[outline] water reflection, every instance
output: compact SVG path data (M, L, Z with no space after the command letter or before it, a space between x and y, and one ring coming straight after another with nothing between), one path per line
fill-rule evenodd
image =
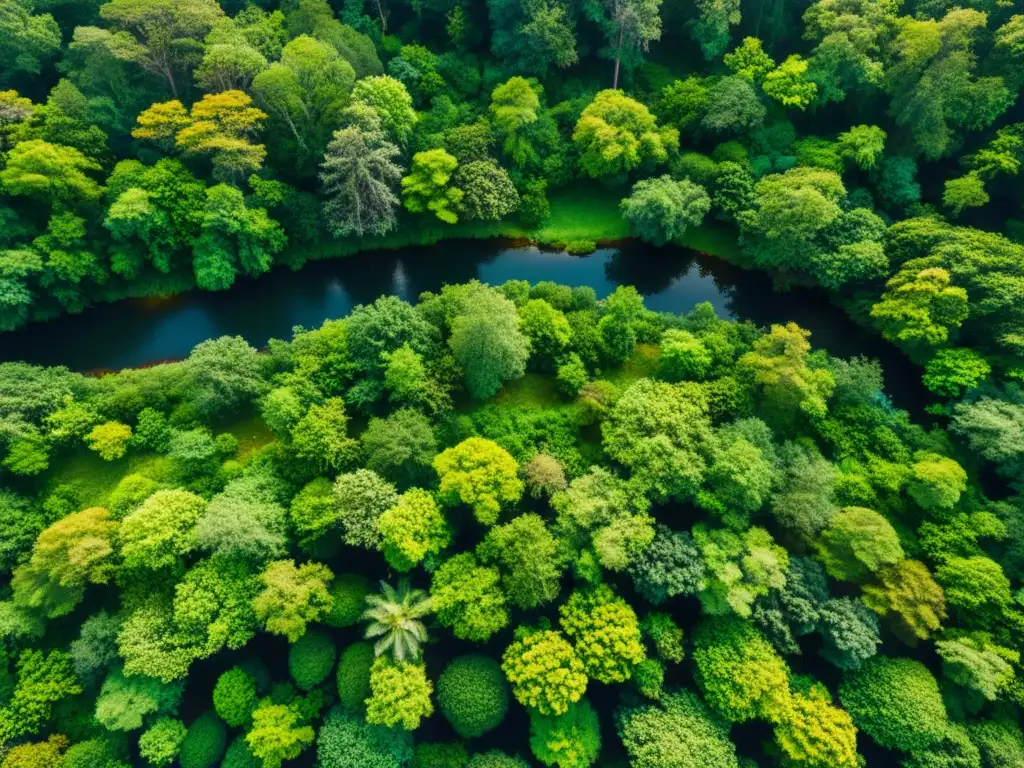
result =
M887 387L896 394L919 387L919 375L894 348L853 323L820 292L799 290L776 293L766 275L745 270L683 248L654 248L640 244L601 249L586 257L542 251L534 247L507 247L487 241L469 241L391 252L373 252L343 259L314 262L297 273L279 269L257 280L243 280L226 293L195 292L159 301L129 301L92 308L77 316L65 317L0 336L0 360L19 360L46 365L64 365L77 370L114 369L185 357L198 342L221 335L240 335L256 347L264 347L270 338L288 338L295 326L316 328L326 319L344 316L354 307L390 293L412 302L424 291L437 291L443 284L478 279L495 285L515 279L592 286L600 298L608 296L618 285L633 284L645 297L648 308L683 313L702 301L710 301L721 316L749 320L762 325L792 320L812 331L812 342L844 357L859 354L880 358L886 370Z

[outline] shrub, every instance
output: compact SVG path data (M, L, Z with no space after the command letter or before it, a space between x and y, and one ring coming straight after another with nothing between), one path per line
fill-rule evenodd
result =
M508 707L508 686L498 663L491 658L480 656L463 656L453 660L439 678L437 686L438 706L457 734L466 739L476 738L499 726L506 715Z
M179 761L181 768L212 768L217 765L224 753L226 744L226 728L224 722L211 711L203 714L190 725L181 746Z
M352 710L363 711L365 707L365 700L370 697L370 671L375 658L374 649L372 643L360 641L348 646L341 654L336 673L337 690L341 704Z
M586 255L596 251L597 245L595 241L587 239L576 239L565 244L565 248L566 252L572 255Z
M307 632L289 647L288 661L290 675L300 689L307 691L313 688L328 677L334 665L336 657L336 648L332 639L326 634L319 632Z
M213 702L215 713L231 727L240 727L249 722L258 700L255 679L240 667L235 667L221 674L213 690Z
M361 574L351 573L343 573L336 576L330 585L329 590L332 600L332 608L324 620L327 625L338 628L343 628L356 625L366 607L365 600L366 596L374 590L371 580Z

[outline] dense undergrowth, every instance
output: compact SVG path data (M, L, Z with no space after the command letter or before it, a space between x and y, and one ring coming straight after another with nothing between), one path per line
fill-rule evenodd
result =
M887 401L876 362L831 358L793 324L766 329L716 318L709 304L682 316L649 312L634 289L623 287L599 303L591 289L513 282L494 288L474 282L423 295L415 307L389 296L259 353L237 337L205 341L184 361L95 377L10 363L0 366L0 414L14 437L3 461L6 489L0 495L0 567L10 577L0 607L5 679L0 710L1 766L238 768L317 764L323 768L513 768L537 763L562 768L627 764L644 768L931 766L1003 768L1024 763L1019 650L1024 615L1013 592L1024 568L1020 539L1024 508L1018 497L980 486L978 458L941 428L924 429Z

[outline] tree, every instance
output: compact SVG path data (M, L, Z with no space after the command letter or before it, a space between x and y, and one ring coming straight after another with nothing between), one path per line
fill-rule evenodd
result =
M213 497L196 525L196 541L199 548L221 557L260 563L282 556L285 552L287 523L285 509L277 502L276 489L260 482L261 478L242 478L230 482L223 492Z
M413 757L412 735L402 729L392 729L367 724L362 717L340 708L334 708L329 713L317 735L317 760L322 765L330 765L339 768L358 768L362 766L375 766L386 767L408 765Z
M76 696L84 691L75 676L68 654L57 650L45 652L35 649L24 649L18 652L15 668L16 673L13 688L0 712L0 735L6 741L37 733L51 717L54 705L67 697Z
M180 750L179 761L181 768L212 768L217 765L224 753L226 745L226 726L213 712L207 711L198 717L189 727Z
M357 450L357 442L347 435L348 418L343 400L337 397L326 399L322 404L311 405L306 413L292 428L292 447L298 457L309 462L321 472L337 471L350 462Z
M105 460L110 461L120 458L125 454L132 434L130 426L114 421L109 421L94 427L85 438L87 444Z
M725 524L741 531L749 526L750 516L761 509L768 497L776 479L776 459L771 441L771 432L763 422L752 419L737 422L719 431L719 442L706 476L709 489L698 494L700 504L721 518Z
M151 765L157 768L170 765L176 758L187 733L185 725L179 720L164 716L156 720L139 738L138 742L140 755Z
M754 718L775 721L784 712L789 700L789 670L784 661L774 650L763 635L747 622L735 616L704 619L698 626L694 639L693 661L696 666L696 681L710 707L723 717L734 722L744 722Z
M402 193L405 208L414 213L433 212L438 219L450 224L455 224L458 220L457 210L464 197L463 189L449 185L459 162L441 148L417 153L413 157L410 173L401 179Z
M602 584L595 587L575 590L559 611L562 630L574 641L574 647L589 677L603 683L623 682L631 677L633 669L645 656L636 614L626 601L615 595L607 585Z
M252 676L240 667L236 666L219 675L213 691L213 705L218 716L230 727L243 727L249 722L258 702L256 683Z
M331 603L328 585L333 575L327 567L318 563L308 562L297 567L292 559L271 562L259 577L264 589L253 599L253 606L256 616L270 633L284 635L291 642L298 640L305 632L308 623L320 620L329 610Z
M419 659L420 645L427 640L427 632L422 620L434 610L430 597L423 590L411 589L407 581L400 581L397 589L381 581L381 595L366 595L366 608L360 619L368 622L364 637L375 640L374 655L381 656L388 652L400 663Z
M418 662L400 662L381 655L374 662L370 676L371 695L366 702L367 709L366 718L367 724L391 727L399 726L409 732L417 729L422 718L429 717L434 711L430 696L434 689L426 675L425 666Z
M609 44L600 52L603 57L614 60L615 64L612 90L618 90L620 66L624 60L628 71L634 69L641 61L640 50L647 52L650 41L660 39L661 33L660 0L593 0L583 5L584 12L601 26Z
M149 715L176 714L184 687L179 683L167 684L155 678L142 675L126 676L119 667L111 671L104 681L96 701L95 718L103 727L113 731L130 731L140 729Z
M878 574L879 583L864 585L864 602L882 617L891 615L896 622L896 632L913 644L918 639L925 639L933 632L937 630L946 614L946 604L943 590L934 580L924 563L913 560L903 560Z
M475 551L482 564L496 566L501 573L501 586L509 600L521 609L529 610L556 599L559 593L563 567L558 550L558 544L541 517L531 512L515 518L506 524L493 526Z
M783 413L801 411L811 415L823 416L827 409L826 401L834 389L835 381L831 373L823 368L812 369L807 364L807 354L810 349L808 340L810 333L791 322L784 326L773 325L769 333L756 341L751 352L746 353L739 359L739 366L752 374L768 403Z
M926 363L923 382L928 389L936 394L952 397L958 397L966 390L972 389L986 380L991 372L991 366L983 355L970 348L947 348L938 350Z
M856 768L860 760L857 753L856 740L857 731L848 713L832 705L830 693L821 684L814 684L807 695L795 691L787 707L779 714L779 721L775 727L775 739L786 759L796 765L823 768Z
M4 74L0 79L7 81L14 73L23 72L30 75L39 75L44 64L61 50L61 30L50 13L34 14L35 3L6 0L0 8L0 58L0 69Z
M262 361L256 350L239 336L225 337L204 341L195 347L186 362L182 385L183 391L192 407L199 416L208 417L219 412L231 412L244 406L265 392L267 386L262 376Z
M709 88L706 107L700 124L703 129L715 133L739 133L754 129L762 123L767 112L750 82L743 77L736 76L723 78Z
M909 659L879 656L870 660L858 671L845 678L839 689L840 702L853 718L854 724L881 746L913 754L929 747L941 739L947 726L946 711L936 681L929 671L920 663Z
M471 552L462 552L447 559L434 573L430 592L432 605L442 625L450 627L457 638L477 642L484 642L508 624L509 618L506 598L500 587L500 574L496 569L480 565Z
M977 172L972 171L959 178L947 180L944 185L943 198L943 205L950 209L953 216L958 217L967 208L984 206L991 199L985 189L984 181Z
M774 69L766 74L761 84L764 94L786 106L804 110L814 101L818 86L807 76L808 62L798 54L792 54Z
M365 457L367 468L384 476L404 487L426 480L430 473L432 460L437 452L437 443L429 419L418 411L404 408L392 412L386 419L372 418L359 440Z
M625 174L646 164L654 166L665 162L678 145L678 131L671 128L659 128L654 117L644 105L615 90L605 90L599 92L583 111L573 133L573 141L580 150L580 167L592 178Z
M936 643L936 650L942 660L942 671L945 678L959 686L965 707L971 710L980 709L984 701L995 701L999 696L1014 680L1014 671L1008 658L1013 658L1014 651L965 637L961 639L940 641Z
M657 704L645 704L620 709L616 716L617 732L629 756L630 765L640 768L739 768L734 744L729 740L729 725L710 710L697 694L684 689L664 693Z
M355 85L352 91L352 100L354 104L363 104L374 110L379 118L382 127L392 140L400 146L405 147L408 143L417 119L417 114L413 108L411 97L403 84L395 78L382 75L362 78Z
M16 603L27 608L38 609L50 618L69 614L83 598L88 584L106 584L114 573L113 555L118 525L104 508L92 508L66 516L51 525L40 533L28 562L16 568L11 583Z
M855 671L867 660L874 656L880 643L878 619L872 611L861 602L849 597L829 599L820 610L818 630L822 637L821 656L842 670Z
M998 563L988 557L978 555L969 557L950 557L936 569L936 581L942 586L948 606L961 621L973 626L989 628L998 625L1004 612L1008 610L1013 603L1009 580Z
M629 563L628 570L637 590L642 597L654 605L659 605L669 598L681 595L694 595L704 589L704 567L692 538L688 532L674 531L663 525L657 525L653 540Z
M603 446L610 456L629 470L633 480L653 502L662 502L671 499L684 500L696 492L706 467L702 446L710 442L710 426L702 399L689 397L689 391L682 386L641 378L631 385L620 397L602 426Z
M956 505L967 486L967 474L956 461L933 453L925 453L916 455L917 460L911 469L912 474L907 483L907 492L923 509L935 513L950 509Z
M199 63L202 55L201 41L225 15L215 0L189 0L183 3L161 0L155 3L144 0L114 0L100 7L100 16L118 31L105 42L115 57L134 64L155 75L166 79L176 99L179 94L179 84L181 76Z
M494 395L505 381L516 379L523 375L529 355L529 342L520 329L519 317L513 303L493 290L482 290L465 312L460 312L453 320L449 345L456 361L465 374L467 387L474 398L484 400Z
M256 76L251 85L256 101L268 112L270 133L274 138L270 148L271 154L294 166L293 172L300 176L311 174L323 156L333 129L339 125L356 77L354 69L331 43L306 35L300 35L287 43L281 53L281 60Z
M531 153L526 127L537 122L540 103L538 95L529 81L522 77L516 76L495 87L491 94L489 109L498 134L503 137L503 151L520 166Z
M485 525L492 525L497 523L502 506L518 501L523 491L523 485L517 474L518 467L513 457L495 442L472 436L434 458L434 467L440 478L439 496L444 503L451 505L462 503L470 507L478 521Z
M560 768L586 768L596 762L601 746L600 727L597 714L586 699L572 704L564 714L549 716L530 712L530 743L533 754L543 764Z
M451 543L452 532L442 512L430 492L414 488L401 495L396 504L381 515L378 521L378 529L382 538L382 551L385 558L392 567L401 572L408 571L426 558L434 558Z
M571 328L564 314L543 299L531 299L518 309L519 319L519 329L529 341L530 352L535 364L550 370L571 341Z
M767 74L775 68L775 62L763 49L763 42L758 37L746 37L736 48L723 56L723 62L732 73L754 83L759 85Z
M120 526L121 554L124 567L158 569L172 566L180 562L179 558L193 551L196 546L196 526L206 507L206 502L195 494L180 489L157 491L136 510L124 518Z
M343 541L348 544L369 549L378 549L381 542L381 535L378 529L378 520L383 513L397 502L398 497L395 487L370 470L361 469L354 472L339 475L334 485L335 507L325 509L325 516L309 521L303 525L307 537L312 540L323 536L340 525Z
M909 349L934 347L949 341L950 335L968 318L968 295L963 288L952 285L950 274L947 270L935 267L921 270L916 273L899 272L887 282L887 290L871 309L871 315L885 338Z
M563 69L578 61L575 33L575 16L566 7L554 2L546 2L525 6L520 3L503 0L491 0L487 3L492 30L491 41L491 51L496 58L504 61L509 70L543 76L552 64Z
M680 242L688 227L699 226L710 209L711 201L704 188L687 180L675 181L668 174L657 178L643 180L634 185L631 195L620 202L620 209L634 233L644 240L660 246L670 242Z
M6 156L6 165L0 173L0 181L9 195L37 198L55 210L74 208L97 201L103 193L103 188L86 173L102 170L100 165L74 148L35 139L18 143Z
M896 532L883 516L869 509L858 507L848 507L841 510L821 533L817 544L819 557L829 574L836 579L850 581L866 581L885 568L903 560L904 553Z
M587 680L582 661L577 657L573 648L560 633L549 630L528 631L524 628L518 633L515 641L505 650L502 660L502 668L511 685L514 696L523 705L543 715L563 715L572 704L580 700L586 690Z
M887 135L880 127L872 125L859 125L851 127L848 131L839 134L837 138L840 153L844 158L852 161L863 170L870 170L875 168L883 152Z
M321 166L320 179L325 198L323 209L328 228L335 237L383 235L397 227L395 211L400 201L393 191L401 179L402 168L395 162L400 153L399 147L385 139L382 132L368 131L355 125L335 132L328 146Z
M508 708L508 685L497 662L486 656L460 656L451 661L437 681L437 697L439 709L460 737L466 739L477 738L499 726L504 719Z
M275 704L269 699L264 699L254 713L252 727L246 735L245 739L254 757L260 760L264 768L279 768L285 760L292 760L298 757L314 740L316 733L310 725L304 724L302 717L293 705Z
M507 171L491 160L481 160L458 165L452 177L453 186L463 193L458 203L458 210L465 215L466 220L498 220L518 209L519 205L519 195Z

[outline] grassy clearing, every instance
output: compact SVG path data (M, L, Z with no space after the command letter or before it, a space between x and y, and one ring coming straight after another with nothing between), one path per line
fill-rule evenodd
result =
M660 347L655 344L638 344L635 349L633 355L629 358L619 367L606 373L602 378L614 384L621 390L633 382L641 378L653 377L657 370L660 358Z
M258 414L253 414L249 417L227 424L223 431L228 432L238 439L239 445L236 457L239 461L245 461L262 448L274 441L275 437Z
M629 230L619 211L618 205L623 193L615 190L610 190L595 182L575 184L553 193L550 200L551 214L541 227L528 236L542 244L560 246L576 241L587 240L598 242L620 240L629 237Z
M143 455L129 455L114 461L104 461L93 451L83 446L74 450L62 457L59 468L47 478L46 487L51 492L59 486L71 486L82 507L105 506L109 496L124 476L131 474L140 474L159 481L169 478L169 460L165 457L151 454Z
M505 406L545 408L566 404L564 398L559 394L556 381L552 376L535 373L528 373L521 378L507 384L494 396L492 403Z

